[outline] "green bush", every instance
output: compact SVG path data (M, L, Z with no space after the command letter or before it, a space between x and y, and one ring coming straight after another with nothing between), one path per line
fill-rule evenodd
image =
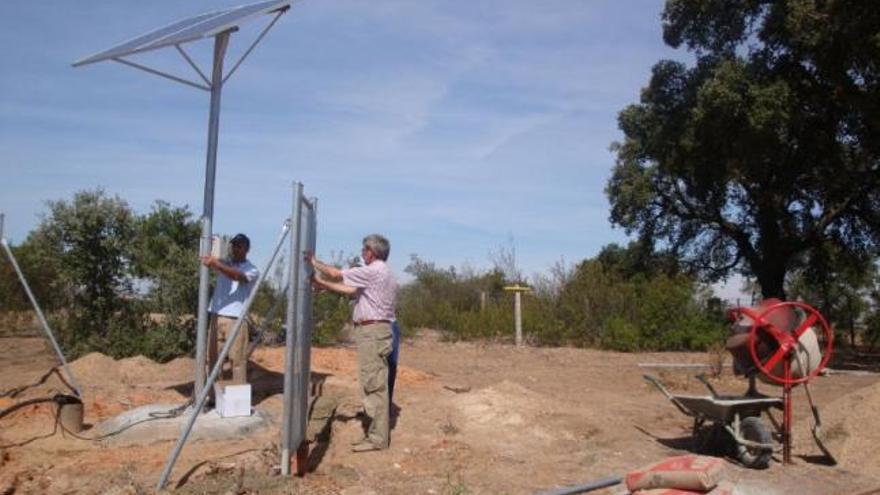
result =
M703 350L722 339L725 328L716 306L693 277L679 271L673 260L664 255L654 255L637 244L625 249L611 245L595 258L583 261L569 274L561 274L559 288L538 290L522 295L523 336L533 345L566 345L584 347L593 346L622 351L659 350ZM513 295L502 290L509 283L497 269L487 273L456 272L453 268L441 269L414 256L408 270L416 279L402 289L399 300L399 315L405 326L434 328L442 331L448 340L499 338L512 341L514 334ZM486 306L480 309L480 293L486 293Z
M601 343L604 348L618 351L629 352L640 351L642 343L642 336L640 330L631 322L620 316L613 316L608 319L603 327Z
M351 305L346 297L327 292L321 292L314 295L312 319L313 323L312 344L317 345L329 345L339 342L340 333L351 317Z

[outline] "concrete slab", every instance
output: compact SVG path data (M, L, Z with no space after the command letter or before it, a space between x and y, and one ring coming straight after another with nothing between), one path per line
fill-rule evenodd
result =
M187 408L176 414L172 414L180 405L168 404L151 404L127 411L95 426L91 437L103 437L102 442L114 446L143 445L161 441L176 440L181 434L188 421L191 409ZM218 440L239 438L270 427L275 427L274 421L266 411L255 410L251 416L223 418L214 410L200 414L195 422L188 442L205 439Z

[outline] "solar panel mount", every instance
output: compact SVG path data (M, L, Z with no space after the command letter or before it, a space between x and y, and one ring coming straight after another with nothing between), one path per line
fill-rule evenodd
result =
M196 15L148 32L76 61L72 66L77 67L105 61L112 61L136 68L165 78L210 92L210 112L209 116L203 212L201 219L202 230L199 256L210 255L210 242L205 241L212 238L214 195L219 127L219 115L222 87L282 15L289 10L294 0L265 0L255 3ZM210 274L207 266L201 265L199 271L199 285L195 372L193 398L200 397L205 394L206 373L207 321L208 289ZM173 46L200 78L197 82L152 68L130 60L125 57ZM263 15L275 15L225 75L224 60L230 37L245 22ZM202 71L183 48L184 44L213 37L214 43L212 70L208 76ZM158 491L164 487L188 434L188 429L181 437L166 464L157 487Z

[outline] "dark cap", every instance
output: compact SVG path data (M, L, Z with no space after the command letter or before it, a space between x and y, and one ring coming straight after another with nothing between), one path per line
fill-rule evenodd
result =
M236 235L230 240L231 245L232 244L243 244L247 247L249 248L250 246L250 241L248 237L244 234L240 233Z

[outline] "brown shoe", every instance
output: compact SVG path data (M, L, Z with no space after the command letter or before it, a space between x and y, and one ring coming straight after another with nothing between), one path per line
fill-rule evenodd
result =
M356 444L352 448L352 452L358 453L374 451L383 450L383 447L378 446L370 442L365 440Z

